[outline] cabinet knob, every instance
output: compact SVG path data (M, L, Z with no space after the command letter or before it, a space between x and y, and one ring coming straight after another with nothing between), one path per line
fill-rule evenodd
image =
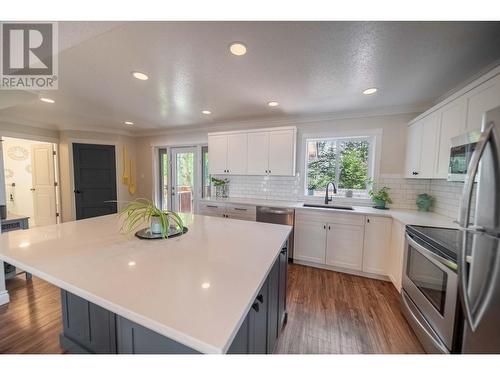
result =
M285 255L287 251L287 249L285 248L283 249L282 249L280 253L283 255Z
M326 225L324 225L323 228L326 229Z
M261 303L265 302L264 301L263 295L261 294L259 294L256 299Z
M329 224L328 226L328 230L331 230L331 228Z
M370 219L368 217L367 219L367 223L370 223Z
M255 301L252 305L252 309L253 309L257 312L259 312L259 304L256 302Z
M415 171L411 174L416 175L418 175L420 173Z

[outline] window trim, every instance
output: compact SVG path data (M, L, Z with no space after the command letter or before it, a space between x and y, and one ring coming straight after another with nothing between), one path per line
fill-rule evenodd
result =
M375 181L378 179L380 172L381 152L382 138L383 131L380 127L376 129L369 129L352 131L348 131L336 133L328 132L304 133L301 138L300 157L301 160L299 173L301 174L302 190L301 197L306 200L315 199L321 199L321 197L307 195L307 163L308 159L307 148L307 144L309 141L334 139L346 139L367 138L371 139L369 150L369 154L368 161L370 165L369 168L369 177ZM366 198L360 197L347 198L344 196L339 196L335 198L338 199L371 200L368 196Z

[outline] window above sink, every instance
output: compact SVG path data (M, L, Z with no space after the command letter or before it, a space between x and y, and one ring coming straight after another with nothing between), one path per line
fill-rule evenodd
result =
M332 181L336 184L338 193L332 197L342 197L364 199L368 199L369 181L374 177L374 158L375 136L357 136L355 137L341 137L309 138L305 140L305 187L304 196L312 198L316 197L321 198L325 196L325 188L328 182ZM351 197L348 191L352 192Z

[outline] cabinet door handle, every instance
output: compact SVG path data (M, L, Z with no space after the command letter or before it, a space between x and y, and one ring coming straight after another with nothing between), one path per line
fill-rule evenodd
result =
M218 206L214 205L206 205L206 207L213 208L218 208Z
M285 255L287 251L287 249L285 248L283 249L282 249L280 253L283 255Z
M331 230L331 228L329 224L328 226L328 230Z
M324 225L323 228L326 229L326 225Z
M265 302L264 301L263 295L261 294L259 294L256 299L261 303Z
M259 312L259 304L256 302L255 301L252 305L252 309L253 309L257 312Z
M420 173L415 171L411 174L416 175L418 175Z
M368 217L367 219L367 223L370 223L370 219Z
M247 211L247 209L245 208L234 208L234 210L241 211Z

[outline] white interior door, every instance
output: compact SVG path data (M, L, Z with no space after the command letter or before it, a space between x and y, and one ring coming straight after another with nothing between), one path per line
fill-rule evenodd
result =
M55 182L54 163L53 148L52 144L38 144L32 146L32 180L34 215L35 225L40 226L54 224L56 223L56 193Z
M56 223L56 194L54 164L53 144L37 144L31 146L32 156L32 162L33 200L35 225L40 226L54 224Z

